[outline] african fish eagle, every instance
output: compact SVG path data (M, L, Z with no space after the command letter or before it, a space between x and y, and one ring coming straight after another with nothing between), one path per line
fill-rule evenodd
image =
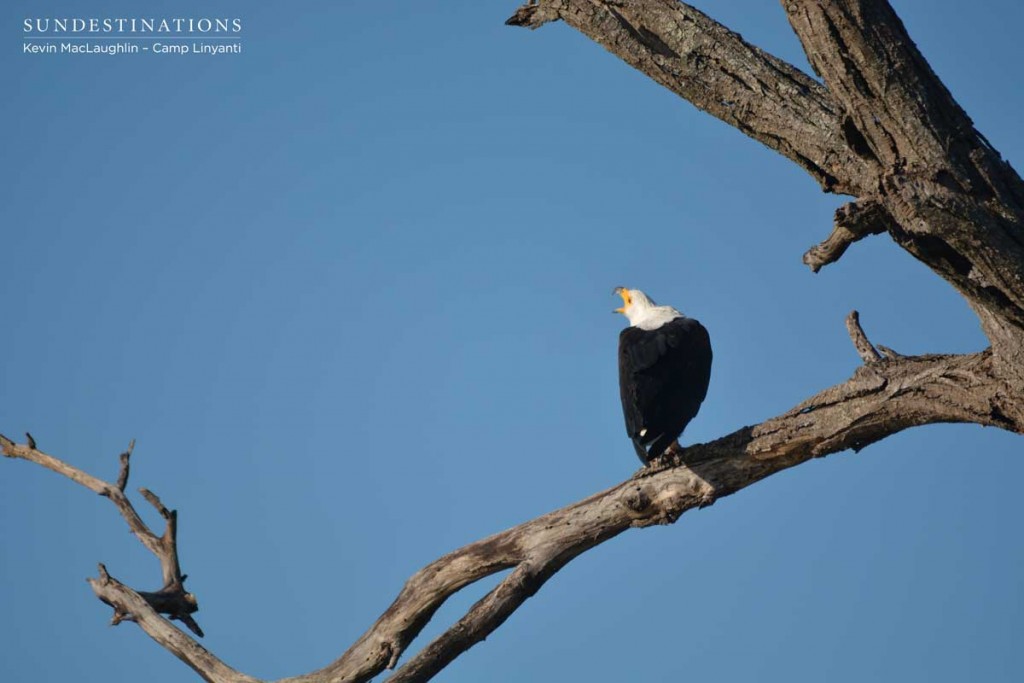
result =
M640 459L645 465L662 454L676 441L687 425L697 414L707 392L712 361L712 353L708 331L696 320L685 316L671 306L658 306L641 290L618 287L613 291L623 298L623 306L613 311L625 315L631 325L620 333L618 355L621 398L627 432Z

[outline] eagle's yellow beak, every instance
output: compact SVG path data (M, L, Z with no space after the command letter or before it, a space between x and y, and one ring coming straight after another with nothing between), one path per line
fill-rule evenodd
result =
M625 314L626 309L631 303L629 291L626 287L616 287L613 292L620 296L623 300L624 305L621 307L613 310L613 313Z

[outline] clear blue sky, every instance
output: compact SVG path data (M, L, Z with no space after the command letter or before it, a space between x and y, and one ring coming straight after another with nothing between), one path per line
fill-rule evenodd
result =
M706 323L716 351L711 390L683 442L704 441L773 415L851 374L858 363L842 322L856 307L871 338L905 353L976 351L986 344L973 315L949 287L882 236L865 240L816 277L799 262L804 249L826 236L838 198L823 194L797 167L663 90L563 24L532 32L502 26L517 2L275 3L68 2L53 6L17 0L4 4L0 75L4 137L0 211L4 264L0 431L16 438L31 430L43 449L99 476L116 477L116 455L136 437L132 485L150 487L180 512L181 554L210 648L232 665L263 678L301 673L330 662L369 626L415 569L458 546L589 495L629 476L638 464L622 429L614 361L621 318L610 315L614 285L638 287ZM1024 674L1022 439L980 426L936 426L912 430L862 451L808 463L663 528L628 533L573 561L494 634L438 677L449 682L549 680L1019 681ZM109 613L83 582L99 561L135 588L156 589L159 570L106 501L31 464L0 461L0 681L191 682L193 673L130 625L108 628ZM952 0L904 0L894 4L925 54L984 134L1013 162L1024 165L1021 4L991 0L974 9ZM239 16L244 22L244 54L229 58L21 55L21 20L49 12L106 16L154 14ZM758 45L803 66L802 54L778 3L738 0L700 5ZM491 584L471 588L441 611L414 648L456 617Z

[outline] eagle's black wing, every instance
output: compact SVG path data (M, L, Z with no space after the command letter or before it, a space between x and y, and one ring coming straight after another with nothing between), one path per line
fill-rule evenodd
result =
M675 440L697 413L706 394L710 378L712 355L709 336L705 328L695 319L682 317L671 321L654 330L644 330L632 327L624 329L620 335L619 346L620 390L627 432L643 462L659 455Z

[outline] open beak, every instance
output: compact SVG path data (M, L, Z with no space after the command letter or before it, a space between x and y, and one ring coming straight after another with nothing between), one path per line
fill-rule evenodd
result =
M613 291L613 293L619 295L623 301L623 306L612 311L614 313L625 314L625 311L631 302L628 288L620 287L616 287Z

